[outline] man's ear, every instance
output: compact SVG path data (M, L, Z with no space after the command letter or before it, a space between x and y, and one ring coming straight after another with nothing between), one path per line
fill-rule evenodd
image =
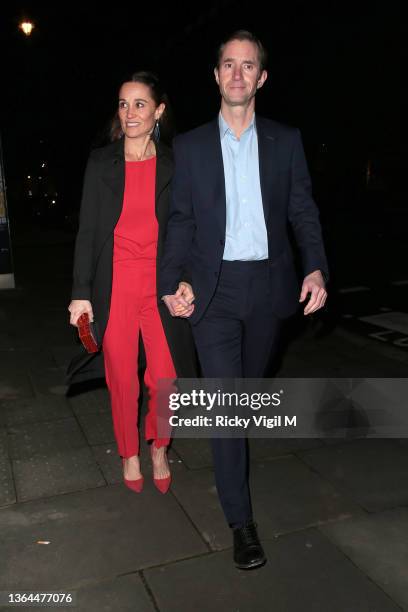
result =
M260 89L263 85L266 80L268 75L266 70L263 70L260 75L257 82L257 89Z
M218 69L216 66L214 69L214 73L215 79L218 85L219 85L219 76Z

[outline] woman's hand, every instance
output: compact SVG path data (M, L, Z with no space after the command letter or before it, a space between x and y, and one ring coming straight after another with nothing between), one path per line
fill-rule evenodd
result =
M76 326L77 326L77 321L80 316L84 313L88 313L90 322L93 322L93 312L91 302L87 300L72 300L68 308L70 315L70 324Z

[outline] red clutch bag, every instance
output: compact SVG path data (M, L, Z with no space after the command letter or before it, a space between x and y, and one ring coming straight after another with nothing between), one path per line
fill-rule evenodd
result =
M77 322L79 337L84 347L88 353L94 353L98 352L99 348L97 343L96 336L95 332L93 328L93 323L90 322L88 313L84 313L78 318Z

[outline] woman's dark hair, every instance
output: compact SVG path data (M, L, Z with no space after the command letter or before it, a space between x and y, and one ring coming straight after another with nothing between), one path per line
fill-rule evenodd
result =
M165 109L161 116L159 121L160 131L160 139L170 144L174 131L171 110L169 100L160 83L158 78L154 73L147 71L139 71L133 73L127 78L122 79L121 85L126 82L142 83L148 87L151 95L157 106L164 102ZM110 139L112 142L123 137L118 111L117 110L111 122L110 131Z
M219 66L225 46L230 42L235 40L244 41L248 41L256 45L258 51L258 55L260 66L260 72L266 68L267 60L267 53L265 48L259 39L252 33L246 30L237 30L228 36L219 46L217 50L217 68Z

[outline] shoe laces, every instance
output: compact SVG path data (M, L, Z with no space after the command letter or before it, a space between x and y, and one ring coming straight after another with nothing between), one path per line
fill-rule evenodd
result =
M256 529L257 524L253 522L250 522L238 530L240 538L246 545L258 545L259 541Z

